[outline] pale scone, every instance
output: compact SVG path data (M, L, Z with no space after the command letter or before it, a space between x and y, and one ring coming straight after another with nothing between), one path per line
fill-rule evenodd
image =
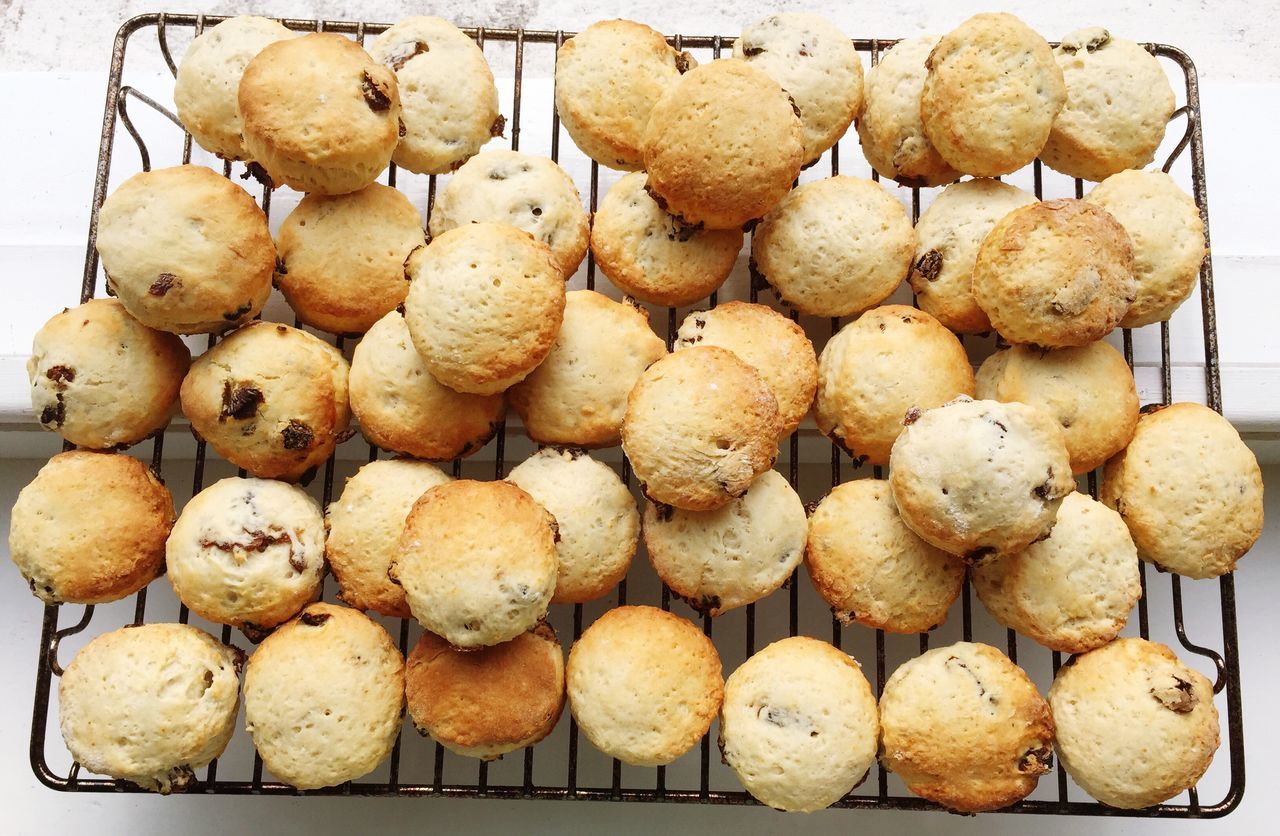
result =
M796 430L810 408L817 386L818 364L813 345L798 324L766 306L738 301L730 301L709 310L690 313L680 326L675 344L677 350L697 345L717 346L731 351L758 371L772 390L778 405L781 424L780 437L789 435Z
M246 151L275 185L287 185L299 191L334 195L355 191L372 183L390 162L403 126L397 81L392 70L377 63L352 39L335 33L319 32L266 45L246 66L238 90L238 108Z
M1063 500L1051 536L1016 554L991 558L974 567L970 577L981 601L998 622L1056 651L1081 652L1103 645L1120 633L1142 592L1136 548L1124 522L1116 512L1084 494L1072 493Z
M721 661L713 644L695 625L680 617L650 606L622 606L603 613L573 645L567 662L567 692L572 715L589 741L604 753L634 766L655 766L668 764L690 749L708 730L722 703L724 692Z
M652 109L666 89L696 63L688 53L673 49L662 34L643 24L623 19L597 21L564 42L557 51L555 70L555 105L561 123L577 146L596 162L609 168L634 171L643 167L642 137Z
M588 216L576 187L568 173L549 158L507 150L496 150L478 154L458 169L438 195L430 215L429 228L432 238L440 238L444 232L471 224L506 224L528 233L548 247L562 279L572 276L586 254L590 233Z
M413 252L406 263L405 273L411 280L404 316L413 342L428 372L442 384L460 392L484 395L499 393L525 378L550 352L561 326L565 302L564 281L550 249L527 233L506 224L469 223L437 235L429 245Z
M1033 791L1040 777L1051 769L1055 724L1048 704L1022 669L993 647L977 643L962 642L931 650L901 665L887 680L880 700L881 740L881 763L900 777L912 792L956 812L973 813L998 809L1021 800Z
M825 642L801 636L774 642L748 659L726 680L719 738L720 753L750 794L765 805L788 812L811 812L828 807L854 788L875 762L880 726L876 700L858 662Z
M239 673L244 661L243 653L188 625L155 623L129 626L98 636L77 653L57 684L61 734L72 756L86 771L125 780L161 794L184 790L196 780L194 773L222 754L233 733L239 708Z
M815 161L844 135L863 103L863 69L859 55L850 38L824 16L806 12L786 12L770 15L745 27L740 38L733 44L733 57L746 61L778 82L798 109L803 135L804 161Z
M1034 203L1012 211L994 225L980 247L973 270L972 289L975 300L989 318L996 331L1009 342L1052 348L1084 345L1102 338L1120 324L1136 297L1138 285L1134 271L1134 251L1128 235L1116 218L1095 204L1074 198Z
M767 213L790 189L805 159L801 120L790 97L768 74L739 59L720 59L688 71L668 87L651 112L642 140L648 190L661 207L690 226L732 230Z
M1134 249L1134 269L1137 280L1136 298L1119 324L1124 327L1134 328L1167 319L1193 292L1206 254L1204 222L1193 198L1179 187L1170 176L1160 171L1123 171L1108 178L1089 193L1085 200L1101 207L1114 216L1128 233Z
M838 317L853 315L882 303L901 283L909 272L917 240L904 206L876 182L849 176L837 176L804 184L790 193L765 217L752 236L752 265L759 276L768 282L784 305L813 316Z
M1156 57L1135 42L1115 37L1103 27L1089 27L1069 33L1053 53L1064 75L1067 94L1066 105L1058 115L1040 156L1045 164L1070 176L1098 182L1120 171L1149 165L1165 134L1167 124L1175 109L1175 97L1168 78Z
M666 505L647 504L643 529L646 548L656 573L675 595L686 601L694 609L712 617L767 597L789 579L803 557L806 531L805 508L796 492L782 475L770 469L753 481L748 492L713 511L686 511Z
M244 692L246 727L267 770L278 779L300 789L328 788L365 775L388 757L400 731L405 687L404 660L385 628L353 609L316 602L268 637L251 656L245 670Z
M902 522L886 480L866 478L840 484L819 502L809 519L805 559L813 585L842 624L857 623L895 633L925 632L943 624L949 608L960 595L965 576L965 563L955 556L933 546L918 537Z
M117 299L96 299L53 316L35 334L26 366L30 385L32 411L41 425L76 445L93 449L121 448L133 445L165 427L176 410L179 390L190 363L190 352L178 336L146 327L131 316Z
M231 181L202 166L187 165L136 173L108 195L99 212L96 243L109 292L117 296L128 312L148 327L175 333L214 333L239 325L257 316L269 296L276 255L265 215L248 193Z
M1141 557L1162 569L1193 578L1213 578L1234 570L1237 562L1257 541L1263 527L1263 485L1257 460L1228 420L1207 407L1194 403L1179 403L1142 414L1130 445L1106 463L1100 497L1109 506L1117 510L1128 526Z
M368 49L371 59L390 68L396 74L400 95L403 131L391 160L399 166L416 173L441 174L455 169L476 153L490 139L503 133L505 121L499 112L498 95L491 70L476 42L453 24L436 16L411 16L391 26L374 40Z
M194 496L181 511L166 545L167 575L179 600L193 612L211 622L236 626L253 640L290 618L318 596L325 571L324 522L319 505L300 488L275 480L231 477L215 483Z
M1215 706L1212 682L1181 662L1167 646L1138 638L1120 638L1098 649L1072 658L1058 673L1048 695L1057 728L1056 747L1063 766L1076 783L1098 801L1116 808L1139 809L1163 802L1194 786L1207 770L1220 743L1219 716Z
M776 400L767 382L754 368L728 350L712 346L696 346L665 356L643 373L629 395L622 430L622 445L643 491L651 500L688 510L714 510L746 492L753 479L773 466L781 427Z
M563 321L549 354L528 376L508 390L508 401L522 419L528 437L538 443L588 448L618 445L628 394L643 371L667 353L664 341L653 332L644 309L622 302L616 302L593 290L577 290L566 293Z
M392 580L404 588L412 615L427 629L459 648L469 649L506 642L529 629L546 615L557 578L556 519L527 493L511 483L458 480L428 490L415 502L406 519L397 555L388 572Z
M710 230L684 224L662 209L646 189L647 174L636 172L623 177L609 189L594 215L590 237L591 251L600 270L615 286L631 297L662 306L681 307L707 297L722 285L734 267L744 236L741 229Z
M997 352L984 361L977 375L977 398L1021 402L1038 408L1057 421L1063 431L1073 472L1078 474L1093 470L1124 448L1132 438L1139 416L1139 404L1133 374L1121 353L1108 343L1101 341L1082 346L1048 351L1020 345Z
M928 314L904 305L888 305L873 309L842 328L825 346L818 363L818 384L814 413L818 428L859 463L888 464L892 446L901 433L909 410L920 411L943 405L960 395L974 395L974 375L965 350L957 338Z
M927 71L925 60L941 38L935 35L926 35L900 41L882 54L866 75L863 106L855 121L856 128L864 155L871 166L882 176L907 186L925 187L942 185L956 180L960 175L944 161L925 134L920 111L920 101Z
M565 700L565 655L551 626L541 623L503 644L463 651L428 631L423 633L406 662L406 703L414 727L456 754L488 760L535 744L551 733L560 718Z
M349 366L342 354L333 346L304 331L275 323L258 321L237 330L194 361L181 387L181 406L194 431L226 459L257 477L297 480L329 458L349 424L348 381Z
M1051 532L1061 500L1075 488L1064 438L1056 422L1038 409L1018 403L1005 403L961 397L943 406L907 416L906 427L892 448L889 483L903 523L926 541L973 564L994 555L1016 553Z
M350 408L365 439L380 448L428 460L443 461L468 456L482 449L497 432L505 415L505 400L501 393L483 395L458 392L437 381L414 346L404 316L394 309L373 325L353 351L349 382Z
M401 191L375 182L353 193L335 196L313 194L305 196L283 222L276 236L278 257L275 282L302 323L336 334L362 333L404 301L408 291L403 264L412 251L426 243L420 214Z
M121 599L141 589L164 570L165 542L176 518L172 496L162 482L142 462L129 456L77 450L54 455L19 493L11 513L8 539L10 555L35 596L47 603L99 604Z
M974 16L943 37L926 58L927 72L919 105L926 136L949 165L969 175L992 177L1010 173L1030 163L1044 147L1052 127L1068 96L1062 73L1046 40L1016 17L1006 13L982 13Z
M581 452L543 448L510 471L507 480L526 492L556 519L556 551L558 570L551 603L581 603L596 599L612 591L626 575L637 546L640 530L640 515L632 494L613 469Z
M992 179L974 179L948 185L920 217L916 225L917 245L915 260L908 279L920 308L935 317L948 329L965 334L989 332L992 328L990 320L974 298L972 287L973 270L980 246L993 227L1009 212L1036 202L1034 195L1014 186Z
M371 610L387 616L405 618L412 617L404 590L389 578L388 570L398 554L400 540L408 513L421 495L432 488L450 481L450 477L430 463L401 459L373 461L361 467L346 483L340 496L327 507L325 522L326 532L325 556L340 588L339 599L357 610Z
M239 85L246 66L264 47L274 42L295 37L294 33L275 20L257 16L242 15L227 19L206 30L192 41L178 66L173 96L179 120L198 145L224 159L239 160L246 158L237 103Z

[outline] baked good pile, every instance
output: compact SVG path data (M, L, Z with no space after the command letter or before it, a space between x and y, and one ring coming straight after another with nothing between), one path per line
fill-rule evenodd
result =
M441 18L409 17L362 46L338 33L297 34L264 17L232 17L195 38L177 73L177 112L196 143L227 160L245 160L266 184L307 193L276 231L241 186L198 164L141 172L119 185L100 208L97 245L110 296L55 315L37 334L28 371L37 419L77 448L53 457L14 505L9 548L34 595L48 603L103 603L129 596L164 574L185 607L260 644L248 658L187 624L148 624L104 634L81 649L59 682L62 734L83 767L162 792L183 788L227 746L243 698L246 728L271 775L303 790L363 777L390 755L405 710L420 732L463 756L491 759L540 742L566 706L591 744L629 765L668 765L718 725L721 754L754 798L783 811L821 810L847 795L878 760L913 792L959 813L993 810L1025 799L1058 755L1072 779L1103 804L1140 809L1195 786L1220 740L1212 684L1159 643L1119 636L1141 594L1139 560L1193 580L1229 574L1262 532L1262 482L1256 459L1224 417L1193 402L1140 407L1132 370L1108 334L1166 320L1193 291L1207 250L1197 203L1152 162L1176 103L1163 69L1145 48L1096 27L1069 34L1057 48L1011 14L978 14L947 34L897 42L867 72L851 40L820 15L785 12L746 26L727 57L700 64L645 24L597 22L559 47L554 98L564 131L598 165L624 172L589 216L572 177L549 158L485 146L506 129L493 76L473 39ZM624 578L641 543L663 584L707 618L765 599L804 564L815 588L842 623L921 634L942 624L968 577L994 620L1050 649L1073 654L1046 697L1001 650L968 641L930 650L893 671L878 700L857 661L826 642L799 636L769 644L725 679L716 647L700 627L656 606L617 606L592 622L566 655L546 619L550 608L603 599ZM207 486L178 510L166 485L124 449L161 431L179 409L197 436L243 473ZM780 444L808 417L854 462L888 469L838 486L808 507L774 467ZM499 432L510 408L538 450L500 481L453 478L434 464L476 454ZM688 307L720 289L741 255L783 309L738 300L687 312L670 346L651 328L644 304ZM394 457L364 465L326 509L299 487L355 431ZM998 179L1035 161L1097 184L1080 198L1045 201ZM847 176L797 180L852 127L879 181ZM375 182L390 163L415 174L447 174L426 225L403 192ZM407 660L369 612L414 620L424 629ZM889 183L943 188L915 223ZM587 255L620 293L565 289ZM817 351L798 315L850 319ZM299 328L258 318L274 284L297 315ZM976 369L961 336L995 331L1002 346ZM622 445L628 481L591 451ZM1076 477L1103 467L1099 500L1077 490ZM194 361L180 335L221 335ZM326 572L336 578L343 606L317 602ZM919 307L885 303L907 281ZM314 331L359 339L346 353ZM1142 747L1158 729L1159 759Z

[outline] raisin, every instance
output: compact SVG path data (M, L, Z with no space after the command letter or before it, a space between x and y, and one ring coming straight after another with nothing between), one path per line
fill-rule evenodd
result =
M229 380L224 381L222 396L222 406L219 420L223 421L228 418L234 418L238 420L245 420L255 416L259 407L264 401L264 395L260 389L245 383L234 384Z
M1166 708L1176 713L1185 714L1193 711L1198 701L1191 682L1177 675L1173 675L1174 686L1157 689L1151 689L1152 696Z
M367 71L362 74L361 87L361 92L369 108L375 112L382 112L390 109L392 102L388 93L381 84L373 79Z
M693 238L697 233L703 229L703 223L691 224L686 222L681 218L677 216L668 216L671 223L671 232L667 233L668 240L683 242L687 242Z
M314 612L308 612L301 613L299 620L304 624L308 626L319 626L323 624L331 618L330 613Z
M1052 748L1046 745L1031 750L1024 754L1018 764L1018 771L1024 774L1035 775L1045 774L1052 769L1053 761Z
M920 417L922 413L921 408L912 405L906 412L904 416L903 423L904 426L908 426L915 423Z
M792 110L796 117L799 118L801 117L801 111L798 105L795 100L792 96L788 95L788 99Z
M424 42L418 41L414 43L412 51L406 55L396 56L390 66L392 70L398 72L408 61L417 56L429 52L429 46Z
M302 556L292 551L291 550L288 560L290 566L297 574L301 574L305 571L306 565Z
M506 125L506 119L504 115L499 114L495 119L491 125L489 131L491 137L503 137Z
M644 190L657 205L661 209L665 212L668 211L668 205L666 200L658 193L654 190L650 184L646 181L644 188Z
M260 184L268 188L274 188L274 181L263 166L255 161L250 161L245 163L246 167L245 173L241 174L241 179L247 180L251 177Z
M223 319L229 322L234 322L240 319L251 311L253 307L252 302L247 302L239 306L235 311L229 312L223 312Z
M286 264L283 258L277 255L275 271L278 275L288 275L288 270Z
M1057 497L1053 494L1053 489L1054 473L1052 467L1048 467L1045 481L1041 484L1032 489L1032 495L1044 502Z
M921 256L914 267L914 272L918 274L928 281L936 281L941 271L943 262L943 258L940 252L935 249L932 249Z
M407 134L407 128L402 118L399 118L398 121L397 134L399 138L404 138Z
M162 297L177 284L178 279L174 274L166 272L160 274L156 280L149 286L148 293L153 296Z
M1140 410L1140 414L1145 415L1153 414L1161 410L1165 409L1167 405L1162 403L1153 403L1142 406Z
M52 425L56 427L62 427L65 421L66 406L62 396L60 393L56 395L56 403L47 406L41 411L40 422L45 425Z
M46 372L46 377L56 383L62 384L74 381L76 375L75 370L67 366L61 365L56 365L49 368Z
M550 522L553 535L553 543L560 543L562 539L559 524L553 517Z
M763 53L766 51L764 47L752 45L744 45L743 52L744 57L751 58Z
M256 645L260 643L271 634L274 628L270 627L266 627L250 622L243 622L240 626L241 631L250 642Z
M769 287L767 279L760 269L754 256L750 256L748 262L748 270L752 289L758 291L763 290Z
M336 443L340 444L344 443L354 437L357 429L349 427L348 428L339 433L336 437Z
M691 67L692 58L688 52L682 51L675 53L675 66L679 74L684 75Z
M314 442L314 432L308 425L293 418L282 431L284 449L295 450L305 450Z
M1008 430L1007 426L999 420L992 419L992 423L996 426L1003 432L1007 432Z

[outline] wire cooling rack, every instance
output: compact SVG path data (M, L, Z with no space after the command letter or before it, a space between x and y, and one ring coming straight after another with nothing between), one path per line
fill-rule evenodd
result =
M713 754L714 727L695 749L668 767L638 769L609 760L584 740L567 712L552 736L538 745L489 764L461 758L405 729L388 762L362 780L304 794L270 777L244 733L187 788L190 793L286 795L377 795L576 799L755 804ZM550 618L566 646L604 609L625 603L649 603L677 611L700 623L717 644L728 672L765 643L800 633L828 638L860 660L878 695L893 667L929 647L969 638L1001 646L1045 689L1064 659L992 623L974 603L968 582L949 622L930 634L896 636L833 620L801 571L777 594L714 620L690 610L655 579L642 554L616 592L598 603L554 608ZM1091 801L1059 767L1030 796L1004 812L1192 818L1222 817L1239 805L1245 784L1234 578L1186 582L1142 564L1143 597L1126 632L1164 641L1211 675L1225 727L1223 748L1199 786L1165 804L1138 811L1119 811ZM139 16L123 24L114 41L86 252L82 302L102 290L95 246L98 211L110 186L137 169L123 165L113 170L116 146L135 145L141 168L150 169L157 144L163 141L173 162L206 162L233 177L233 165L203 155L159 100L124 82L126 53L148 50L158 71L148 82L170 84L183 47L222 17L157 13ZM105 607L46 606L40 638L30 760L38 780L55 790L76 792L133 792L131 784L89 775L66 754L57 731L54 681L76 648L93 636L128 623L175 620L199 624L228 642L248 647L244 637L223 626L204 624L176 602L162 580L127 601ZM550 132L549 143L533 148L590 177L587 191L592 211L611 172L602 171L562 138L549 81L555 50L572 32L478 28L466 30L486 52L502 90L513 150L537 117ZM1149 44L1181 92L1160 159L1164 169L1189 180L1202 214L1208 221L1197 76L1192 60L1177 47ZM820 437L802 429L785 444L779 464L806 501L816 500L841 481L869 474ZM1191 299L1173 324L1195 334L1195 370L1203 370L1204 401L1222 411L1211 264L1206 258L1201 273L1198 323ZM1122 336L1125 358L1152 382L1147 400L1168 403L1174 394L1171 325L1167 322ZM910 794L896 777L877 765L838 807L929 810L939 807ZM453 475L501 479L510 454L533 449L526 438L505 428L477 459L452 462ZM177 474L190 476L193 495L206 483L206 474L233 472L197 442L194 465L164 461L164 433L152 438L151 465L175 486ZM380 453L352 439L327 463L313 488L327 506L336 477ZM1083 184L1042 169L1039 161L1019 175L1037 196L1082 196ZM810 178L840 173L842 146L849 161L844 172L872 176L851 138L840 143L803 176ZM340 32L361 41L386 29L386 24L282 20L291 30ZM390 167L385 181L417 198L429 217L438 178L409 175ZM673 36L670 43L706 61L730 49L732 38ZM722 292L756 300L767 288L750 280L742 260ZM842 325L841 320L813 320L788 312L820 343ZM408 620L382 620L405 652L419 629ZM651 311L671 345L682 312ZM854 45L874 63L893 40L857 39ZM992 349L992 340L969 337L964 340L975 360ZM577 281L596 287L595 267L589 258ZM921 213L922 189L909 190L913 222ZM625 479L632 483L626 459L608 451ZM262 188L260 205L270 215L272 192ZM1089 474L1085 488L1096 495L1097 474ZM349 352L353 341L338 336L335 344ZM1203 804L1201 791L1218 800ZM926 203L936 190L922 190Z

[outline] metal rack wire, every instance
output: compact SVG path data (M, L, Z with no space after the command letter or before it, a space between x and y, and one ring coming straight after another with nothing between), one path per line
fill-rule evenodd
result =
M398 739L382 780L367 779L304 794L264 775L262 761L255 756L248 775L222 775L216 760L187 791L194 793L284 795L380 795L622 800L736 804L756 803L733 783L713 787L711 732L689 756L697 766L634 770L613 760L596 782L581 765L587 749L567 715L554 736L566 736L563 778L535 781L535 759L547 744L523 750L521 780L490 781L490 764L462 761L450 771L472 771L474 781L446 780L446 752L434 743L434 757L415 769L402 758L403 747L424 744ZM1085 799L1060 766L1033 796L1003 812L1191 818L1223 817L1240 803L1245 783L1234 582L1231 574L1218 579L1215 599L1221 620L1220 650L1192 641L1187 632L1181 578L1168 575L1173 632L1183 651L1206 659L1216 671L1215 691L1225 709L1225 791L1219 801L1203 804L1195 787L1183 799L1138 811L1116 810ZM123 84L126 49L143 34L151 35L170 74L177 72L170 36L175 30L194 37L223 17L156 13L129 19L116 35L107 90L81 296L83 302L100 290L95 242L98 212L109 188L117 126L121 124L137 146L142 169L151 167L151 153L128 108L133 100L179 125L176 118L147 94ZM75 762L64 771L50 766L50 747L59 752L61 742L49 734L54 678L61 675L59 644L94 627L94 607L46 606L40 638L30 757L35 774L48 788L77 792L130 792L138 789L127 783L83 775ZM1166 172L1188 153L1193 194L1207 224L1208 216L1197 77L1193 61L1178 48L1151 43L1147 48L1182 71L1185 103L1175 112L1173 130L1183 121L1182 133L1164 165ZM511 148L519 150L522 129L522 87L527 48L550 55L572 32L478 28L466 30L481 45L508 45L511 57L512 111L508 124ZM877 765L864 783L835 805L839 807L926 810L939 808L898 788L883 767ZM1211 263L1206 258L1200 277L1206 403L1222 411ZM832 617L829 636L837 647L874 640L874 669L867 671L879 696L888 673L887 634L858 626L844 627ZM821 601L803 599L798 575L773 597L786 601L783 634L824 633L810 625ZM744 648L746 658L765 643L757 608L763 604L745 607L744 617L715 632L718 646ZM283 19L291 30L339 32L361 41L386 29L384 24ZM1159 324L1160 402L1172 400L1170 324ZM1142 565L1143 597L1137 611L1137 630L1144 638L1153 634L1148 602L1162 576ZM674 36L669 40L678 49L704 50L716 58L733 43L730 38ZM674 603L667 587L639 602L623 580L607 604L651 602L670 610ZM577 639L586 625L588 607L578 604L560 614L562 637ZM961 597L959 638L973 639L976 620L968 581ZM801 448L799 432L789 439L784 460L793 487L800 482ZM838 484L858 467L831 445L829 486ZM493 478L505 475L508 434L505 425L494 438ZM894 40L855 39L855 46L875 63ZM198 440L191 493L204 486L206 449ZM335 460L325 464L320 489L326 507L333 493ZM136 595L132 622L141 624L148 616L146 588ZM600 171L592 162L588 195L593 212L600 193ZM559 160L561 130L551 109L550 157ZM409 647L411 621L391 625L403 653ZM152 467L162 473L164 434L152 439ZM819 164L833 175L840 173L839 145ZM665 319L668 347L674 341L679 312L670 308ZM1019 661L1019 638L1011 630L1003 631L1008 655ZM1134 335L1123 332L1125 358L1134 365ZM911 189L912 221L921 213L921 189ZM428 180L425 210L428 217L435 197L436 177ZM843 322L805 323L812 333L821 327L834 334ZM1045 193L1039 160L1033 170L1036 197ZM192 160L192 140L183 133L182 162ZM585 286L595 288L595 264L588 259ZM754 302L765 287L752 280L748 295ZM1045 650L1024 645L1022 663ZM272 192L262 189L261 206L269 214ZM704 632L712 637L714 620L701 615ZM918 636L919 652L929 648L930 634ZM1063 662L1060 653L1051 653L1052 672ZM1088 490L1096 495L1096 474L1088 475ZM395 187L397 172L392 165L385 179ZM631 484L629 466L621 460L621 475ZM462 461L452 463L454 476L464 473ZM181 606L177 620L187 622L190 614ZM222 640L234 641L229 628L222 628ZM1075 180L1075 196L1083 195L1083 183ZM376 459L380 451L370 446L367 458ZM223 163L223 174L232 176L232 164Z

